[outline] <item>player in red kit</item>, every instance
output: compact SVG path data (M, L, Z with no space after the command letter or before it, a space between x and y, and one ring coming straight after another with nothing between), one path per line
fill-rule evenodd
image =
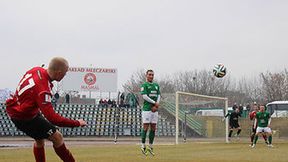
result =
M26 73L20 81L13 97L6 101L6 110L12 121L18 129L22 131L35 140L33 151L36 162L45 162L44 140L47 139L52 141L55 152L64 162L74 162L75 160L73 156L65 146L62 134L57 130L56 126L65 127L78 127L87 125L83 119L73 120L61 116L55 112L51 103L52 94L51 90L53 86L52 81L58 81L62 80L68 70L69 64L64 58L56 57L50 61L48 69L45 69L41 67L35 67L28 71Z
M256 113L259 111L258 106L258 105L254 103L253 107L253 111L249 113L249 117L252 123L251 126L252 124L252 132L250 136L251 140L251 147L253 144L254 138L256 133L256 129L254 128ZM266 144L268 144L267 139L267 137L264 133L263 135L263 139L264 139Z

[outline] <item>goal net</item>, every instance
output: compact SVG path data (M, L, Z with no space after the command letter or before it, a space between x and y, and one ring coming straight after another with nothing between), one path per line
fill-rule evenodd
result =
M163 100L161 104L163 108L175 117L175 127L176 125L175 134L175 141L177 145L182 138L184 142L192 138L197 138L218 139L228 142L228 119L222 121L223 118L228 111L228 99L223 97L209 96L191 93L183 92L177 92L174 94L168 94L162 95Z

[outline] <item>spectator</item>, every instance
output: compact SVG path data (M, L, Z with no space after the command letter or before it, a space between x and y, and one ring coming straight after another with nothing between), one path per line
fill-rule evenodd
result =
M111 107L112 106L112 102L109 98L108 102L108 106Z
M136 107L140 106L139 105L139 96L137 95L135 95L136 99L135 103L136 101Z
M113 99L112 102L112 107L117 107L116 101Z
M65 103L69 104L70 102L70 95L67 93L65 96Z
M250 112L251 111L251 107L249 103L247 103L246 108L247 112Z
M120 100L121 98L124 102L125 96L124 92L123 92L120 97Z
M51 103L54 108L57 106L57 102L59 98L59 94L57 91L53 96L51 100Z
M123 107L124 105L125 96L124 91L120 96L120 107Z
M54 97L56 100L57 102L60 97L59 93L57 91L54 95Z
M105 98L103 102L103 107L107 107L106 108L108 107L108 102Z
M102 97L99 101L99 107L103 107L103 100Z
M239 104L239 113L242 114L243 112L243 108L242 104Z

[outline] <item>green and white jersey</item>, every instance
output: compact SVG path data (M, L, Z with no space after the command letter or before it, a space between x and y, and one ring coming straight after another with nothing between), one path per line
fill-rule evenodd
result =
M268 125L269 120L270 118L270 114L267 112L258 112L257 111L256 116L258 127L267 127Z
M145 94L154 101L157 102L157 99L160 94L160 88L158 84L157 83L145 82L141 85L141 95L145 95ZM143 111L151 111L151 110L153 106L153 104L148 102L149 101L144 100L143 109Z

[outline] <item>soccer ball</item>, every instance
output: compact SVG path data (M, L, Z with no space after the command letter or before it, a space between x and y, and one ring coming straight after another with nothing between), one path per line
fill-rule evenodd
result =
M216 64L213 69L213 73L217 78L221 78L225 76L226 74L226 67L222 64Z

